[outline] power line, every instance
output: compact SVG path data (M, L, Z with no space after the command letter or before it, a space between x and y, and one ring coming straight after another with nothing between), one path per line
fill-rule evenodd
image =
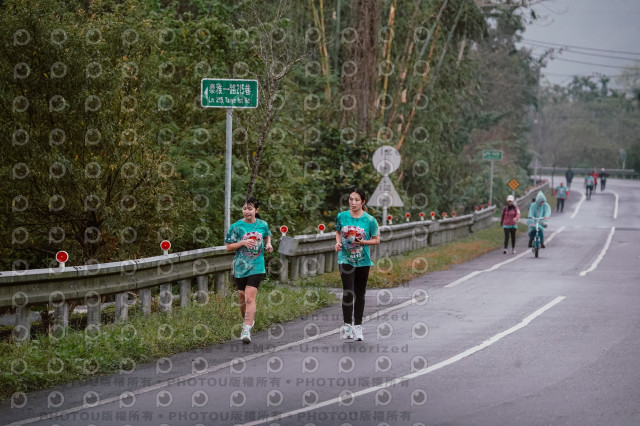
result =
M534 40L523 38L521 39L524 41L546 45L565 47L569 47L584 50L598 51L602 52L623 54L639 56L640 58L640 52L636 52L622 51L607 49L603 49L588 47L557 43Z
M581 77L594 77L601 75L611 78L617 78L623 76L620 74L614 74L614 75L602 73L598 73L598 75L594 73L569 74L557 73L547 72L543 70L542 73L545 76L568 77L572 77L576 76Z
M638 58L625 57L605 55L601 54L584 52L579 52L572 49L574 48L567 48L561 51L561 54L565 52L570 53L582 55L589 56L604 58L622 60L638 60ZM562 48L560 49L530 42L523 42L521 43L536 47L546 48L550 48L556 51L561 50Z
M560 58L553 58L553 61L554 60L573 63L587 65L602 67L621 69L627 69L630 67L626 66L623 66L609 65L594 63L589 62L572 60L568 59Z

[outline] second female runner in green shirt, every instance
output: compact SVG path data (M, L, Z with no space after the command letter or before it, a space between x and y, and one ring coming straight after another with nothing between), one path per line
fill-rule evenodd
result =
M363 340L362 322L365 303L366 286L370 268L373 264L370 257L368 246L380 244L378 225L374 217L364 211L364 206L367 200L362 189L356 188L349 193L349 210L339 213L336 218L336 242L335 249L337 253L339 270L343 286L342 308L344 322L341 337L345 339Z

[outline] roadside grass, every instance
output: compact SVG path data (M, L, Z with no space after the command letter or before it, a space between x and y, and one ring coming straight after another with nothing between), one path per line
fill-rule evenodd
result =
M431 272L446 270L452 266L463 263L502 247L504 240L504 234L498 222L490 227L472 234L466 238L450 242L442 245L416 250L400 255L378 259L372 267L367 285L370 288L390 288L400 286L413 279ZM322 287L342 288L341 280L338 271L300 280L293 285L307 285ZM521 223L518 228L518 235L526 234L527 226Z
M58 338L44 334L39 335L27 343L0 342L0 399L8 398L15 392L29 392L93 376L132 370L136 365L178 353L204 347L238 338L242 321L236 300L237 296L230 290L226 296L210 294L209 303L174 309L172 313L156 313L146 316L135 310L131 311L129 320L125 323L102 324L99 331L68 329L65 336ZM266 280L261 284L257 299L256 331L264 330L273 324L290 321L336 302L336 297L325 288L312 289L305 285L300 288L278 287L276 281Z

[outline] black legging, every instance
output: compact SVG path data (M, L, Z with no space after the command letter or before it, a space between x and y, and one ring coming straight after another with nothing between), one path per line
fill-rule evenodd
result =
M506 250L508 246L509 239L511 236L512 244L512 248L515 248L516 228L503 228L505 237L504 242L504 249Z
M339 264L340 274L343 286L343 291L342 306L344 322L351 324L352 317L355 325L361 325L362 323L365 301L366 286L370 268L369 266L355 267L349 264ZM354 294L355 296L355 304L354 301Z

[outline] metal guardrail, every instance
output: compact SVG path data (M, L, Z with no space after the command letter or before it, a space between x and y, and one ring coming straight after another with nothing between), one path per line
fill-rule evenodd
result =
M468 215L449 218L437 221L427 220L380 227L380 245L370 246L370 256L374 261L413 250L430 246L436 246L459 238L463 238L473 232L490 226L496 206L491 206ZM292 237L284 236L280 242L278 251L280 255L280 281L284 283L294 281L300 278L311 277L331 272L337 269L337 255L335 251L335 234L332 232L327 234L311 234Z
M122 262L20 271L0 271L0 308L15 308L15 326L12 332L14 341L27 341L31 333L30 314L32 305L47 304L54 307L52 334L61 336L69 325L69 307L71 301L82 301L87 307L87 331L99 328L103 296L115 296L115 321L125 321L128 317L128 309L139 299L143 314L150 314L154 301L151 290L158 290L157 305L161 312L171 312L174 298L179 298L181 307L186 306L193 299L198 303L207 303L210 277L213 276L214 290L223 294L232 270L234 253L227 251L225 245ZM435 221L427 220L380 227L381 245L371 246L371 257L378 260L420 248L439 245L465 236L491 225L496 207L491 206L468 215ZM337 256L334 250L335 234L331 232L325 234L303 235L293 237L283 236L279 246L280 258L270 259L268 271L279 276L281 283L330 272L337 268ZM533 193L548 186L548 183L534 189L518 200L525 200ZM172 287L177 282L180 296L173 296ZM196 292L192 288L195 280Z
M128 308L133 303L129 299L130 292L138 292L143 314L151 313L152 289L159 287L158 305L160 311L171 311L173 303L172 284L178 282L180 289L180 305L184 307L191 301L193 278L197 282L196 302L207 303L209 275L213 275L215 291L223 292L231 270L234 254L223 246L195 250L161 256L128 261L89 265L21 271L0 271L0 308L14 307L16 311L16 325L13 330L13 340L24 341L30 338L30 314L32 305L48 304L54 307L52 334L63 333L69 323L69 302L76 300L83 301L87 308L87 328L97 328L100 324L101 301L103 296L115 296L115 321L125 321L128 316Z

